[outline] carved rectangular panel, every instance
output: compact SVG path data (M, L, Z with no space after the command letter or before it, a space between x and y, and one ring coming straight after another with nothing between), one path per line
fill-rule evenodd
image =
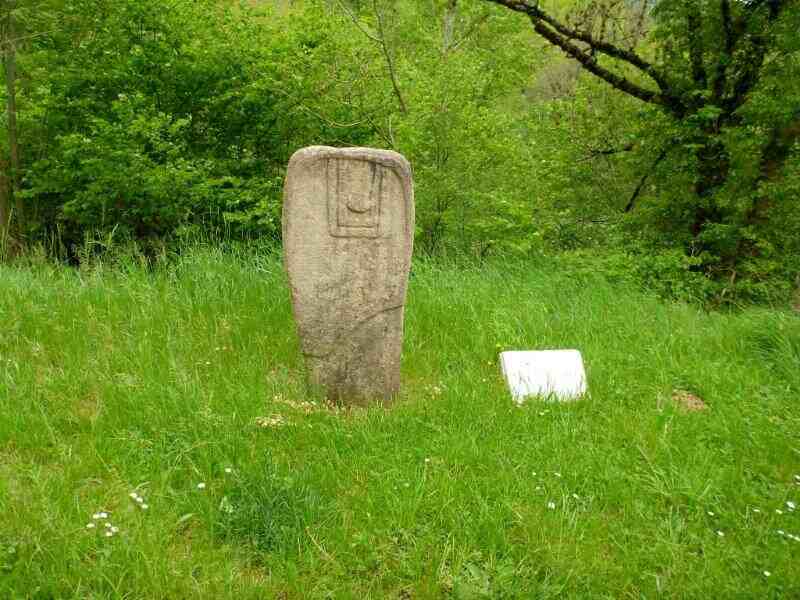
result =
M384 193L384 167L378 163L366 160L329 158L327 162L327 194L329 233L335 237L366 238L376 238L381 236L381 206Z

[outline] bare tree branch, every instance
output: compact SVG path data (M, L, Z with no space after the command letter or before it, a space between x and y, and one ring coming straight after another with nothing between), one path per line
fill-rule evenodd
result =
M475 33L480 26L488 20L489 16L488 14L484 14L474 19L474 20L467 28L463 35L454 43L450 47L451 50L456 50Z
M381 48L385 57L393 89L399 103L401 111L404 115L408 112L406 103L400 89L397 79L395 65L387 44L383 22L383 17L377 3L377 0L373 0L373 6L376 16Z
M346 5L342 0L338 0L338 4L343 11L363 34L375 43L382 44L382 40L378 37L366 29L363 25L360 20Z
M666 157L671 146L666 146L661 151L650 168L641 178L628 202L624 208L624 212L627 213L632 211L635 205L635 203L650 176L656 168Z
M581 160L583 161L590 160L599 156L608 156L633 150L636 145L632 142L620 147L614 148L594 149L590 149L587 155Z
M534 23L537 21L545 23L568 41L577 40L587 44L596 51L628 63L649 76L659 87L663 92L670 88L665 78L653 65L646 61L633 51L618 47L601 39L596 39L589 33L568 27L543 11L538 6L529 4L526 0L487 0L506 7L517 12L521 12L528 15Z
M594 56L587 54L580 48L576 46L549 28L541 21L531 18L535 31L550 42L560 48L567 54L579 62L590 72L604 80L615 88L641 100L650 103L666 106L670 103L662 94L642 87L600 66Z
M457 16L457 0L449 0L444 13L442 28L442 55L446 55L450 48L453 42L456 16Z
M345 4L342 0L337 0L338 4L343 11L363 34L369 39L379 45L386 62L393 90L399 104L402 113L408 113L407 105L402 94L397 80L395 64L386 41L383 19L382 15L376 0L373 0L372 4L375 14L378 28L377 35L369 31L361 22L357 15L352 12Z
M528 15L536 32L554 45L579 62L589 71L619 90L645 102L663 106L677 115L684 115L685 108L677 97L672 94L665 78L658 73L655 68L631 51L622 49L601 40L597 40L587 33L573 30L560 23L540 9L522 0L487 0L515 11ZM599 65L592 52L587 53L571 41L576 40L589 44L590 49L624 61L650 76L659 86L660 92L643 87Z

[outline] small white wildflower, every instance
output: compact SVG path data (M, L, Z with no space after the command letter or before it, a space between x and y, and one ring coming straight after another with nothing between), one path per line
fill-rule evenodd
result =
M111 530L112 533L117 533L119 532L119 528L115 526L112 526L110 530Z
M115 534L111 531L107 531L105 534L105 537L111 537Z
M771 572L766 570L762 572L766 578L771 576Z
M233 472L232 468L228 467L227 466L224 470L225 473L227 474L231 474Z
M202 490L206 488L206 484L205 482L201 482L197 484L197 489Z
M136 498L136 502L141 505L143 502L144 504L144 498L140 496Z
M753 507L752 512L756 513L760 513L761 512L760 509L756 508L754 508Z
M108 522L107 521L104 525L104 526L106 529L110 529L112 528L112 524Z
M716 532L719 537L724 537L725 535L724 531L718 530Z
M99 513L99 518L103 519L107 519L108 518L108 514L104 511Z
M95 523L91 522L86 525L87 530L88 529L92 529L95 528Z
M783 514L783 511L779 509L776 509L775 512L776 514L781 515Z
M796 508L796 503L792 501L787 501L786 504L787 508L791 511L794 511Z
M777 533L782 536L786 534L785 533L783 530L777 530Z
M532 476L535 476L533 477L537 476L537 472L533 471L532 474Z
M800 474L796 475L795 474L794 478L796 482L800 483Z
M260 427L267 428L275 428L287 425L288 423L282 415L276 414L271 416L261 417L257 417L255 420L256 425Z
M102 518L100 514L101 513L95 513L92 515L92 519L97 520L101 519Z
M714 515L716 514L712 511L708 511L707 514L712 517L716 516Z
M547 508L551 510L553 510L557 507L556 506L555 502L551 501L550 500L547 504Z
M148 510L149 506L146 504L141 504L141 509L144 510Z
M129 492L129 497L135 500L138 496L139 495L135 492L131 492L130 494Z

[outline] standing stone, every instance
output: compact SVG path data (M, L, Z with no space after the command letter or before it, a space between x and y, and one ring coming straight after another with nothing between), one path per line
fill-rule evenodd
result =
M312 383L323 387L330 399L352 403L361 403L374 399L388 400L399 391L404 307L413 244L414 208L411 169L406 159L396 152L364 148L339 149L317 146L299 150L291 158L286 176L283 221L284 256L291 289L293 310L304 355Z

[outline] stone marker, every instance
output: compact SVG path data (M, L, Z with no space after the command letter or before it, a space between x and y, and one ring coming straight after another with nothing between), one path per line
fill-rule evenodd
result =
M329 399L350 403L363 403L373 399L388 400L399 391L404 307L413 244L414 218L413 188L410 165L404 157L395 152L365 148L336 148L317 146L298 150L290 159L284 191L283 224L284 257L291 289L293 313L297 324L301 345L312 383L324 388Z
M508 351L500 354L501 369L514 399L519 405L527 396L552 396L558 400L574 400L586 393L586 378L581 353L576 350L551 350L549 351Z

